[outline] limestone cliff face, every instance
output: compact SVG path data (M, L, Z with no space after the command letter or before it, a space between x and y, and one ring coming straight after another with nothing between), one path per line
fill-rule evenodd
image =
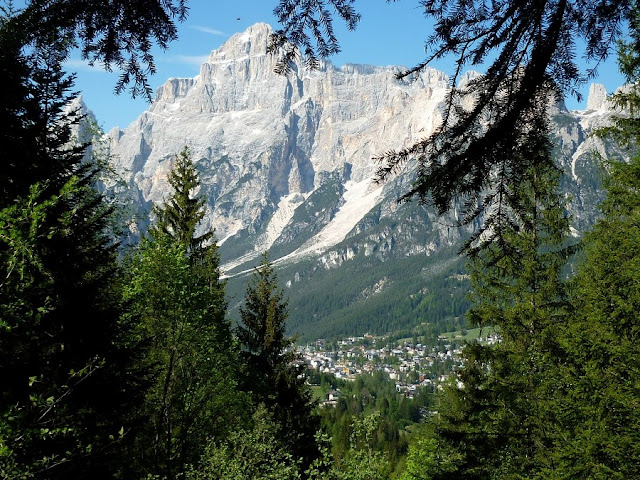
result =
M428 135L438 122L438 108L448 85L446 75L430 69L413 82L398 82L393 77L398 68L350 65L337 69L327 62L318 71L293 70L287 77L274 74L275 58L266 52L270 26L258 24L232 38L209 56L195 79L169 79L157 92L151 108L125 130L115 129L109 133L111 151L119 169L133 181L147 201L161 201L167 186L165 179L175 153L188 145L200 171L210 207L205 227L214 227L221 242L244 230L252 234L266 234L257 249L269 248L286 222L286 217L336 171L342 184L359 185L371 182L376 166L370 158L391 148L400 148L412 139ZM382 188L371 184L370 191Z
M109 131L109 148L115 167L130 184L140 204L161 202L167 191L167 177L174 155L187 146L200 173L203 193L208 197L208 210L202 229L214 228L221 246L225 270L231 275L247 269L261 252L269 248L272 259L291 269L290 278L281 279L288 285L312 280L313 272L402 258L423 264L421 276L440 269L448 260L439 259L439 268L429 262L444 249L457 246L466 232L454 227L455 218L443 219L418 205L398 205L395 200L409 188L415 168L410 162L401 174L380 186L371 181L377 166L371 158L383 152L404 147L428 135L437 127L449 83L447 75L429 68L411 82L397 81L394 76L399 67L348 65L338 68L326 62L313 72L296 65L286 77L274 74L276 58L266 52L271 27L259 23L229 39L223 46L212 52L194 79L171 79L158 89L152 106L127 128ZM562 104L554 106L553 116L558 160L567 173L564 187L571 198L570 209L577 232L591 223L600 196L593 152L610 153L604 143L589 136L592 131L610 120L610 106L601 85L591 88L587 111L567 111ZM396 278L389 272L383 287L363 284L359 291L380 292L393 287ZM305 267L294 264L305 261Z

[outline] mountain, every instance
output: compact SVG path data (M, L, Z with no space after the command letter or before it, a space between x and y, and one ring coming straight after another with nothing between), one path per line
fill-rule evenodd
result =
M246 274L266 249L278 267L280 281L290 298L290 329L308 338L371 332L382 333L423 323L442 326L459 324L466 305L466 280L463 263L456 253L468 230L456 227L456 212L447 219L418 204L397 204L396 199L407 190L415 175L415 165L409 163L393 178L380 185L372 180L377 166L371 157L391 149L399 149L431 133L439 122L450 79L443 73L429 68L410 81L397 81L393 75L401 68L350 64L338 68L327 62L311 72L297 65L284 77L273 72L277 59L266 52L271 26L258 23L212 52L194 79L170 79L157 90L153 104L125 129L114 128L108 135L109 154L114 167L131 191L131 196L144 211L167 195L167 177L175 154L188 145L200 175L209 206L202 227L216 229L233 307L242 301ZM611 115L603 87L593 85L586 111L568 111L561 103L553 107L558 162L567 171L563 186L567 193L576 236L593 221L600 196L597 153L612 154L610 147L588 135L594 128L606 124ZM470 71L462 81L477 75Z

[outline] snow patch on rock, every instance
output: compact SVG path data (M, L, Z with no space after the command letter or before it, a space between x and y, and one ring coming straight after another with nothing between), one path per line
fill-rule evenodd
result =
M341 242L356 225L376 204L382 192L382 187L373 188L369 179L358 182L350 181L346 182L343 197L344 203L340 208L333 219L315 236L291 254L283 258L288 260L297 257L321 254L329 248Z
M262 252L269 249L279 237L285 227L290 221L294 214L297 207L304 202L308 195L293 193L282 197L279 202L276 210L268 224L264 233L259 239L256 246L257 252Z

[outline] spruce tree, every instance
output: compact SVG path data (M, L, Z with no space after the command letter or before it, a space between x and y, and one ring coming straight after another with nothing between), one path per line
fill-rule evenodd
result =
M233 348L230 325L226 318L225 283L221 278L217 248L212 231L196 237L195 230L204 214L204 199L195 195L199 184L197 174L186 149L178 157L169 178L172 193L166 204L155 208L159 223L151 229L151 236L144 240L129 262L126 297L133 305L133 314L141 323L141 335L151 340L150 359L155 365L156 382L147 398L146 412L150 419L149 427L139 440L140 458L148 472L171 478L184 473L188 465L197 462L209 440L224 434L242 416L243 400L237 393L235 381L235 352Z
M214 236L213 231L208 231L196 237L196 229L205 214L206 197L196 194L200 184L197 172L191 160L189 151L186 146L179 154L174 157L174 165L168 180L173 193L163 206L156 206L153 211L157 217L157 222L154 231L168 235L176 242L185 246L191 255L201 251L209 244L216 244L212 241Z
M42 48L29 55L23 53L23 32L14 30L10 18L3 18L0 25L0 67L7 84L6 92L16 93L18 97L9 99L2 115L6 122L0 133L1 157L7 161L0 183L0 263L3 272L0 287L0 372L2 379L0 398L0 469L3 477L70 478L109 478L118 473L126 463L121 456L135 422L135 409L144 391L144 372L136 371L134 359L139 351L130 326L119 319L122 309L115 244L108 228L111 211L94 187L100 172L94 164L83 161L84 146L71 143L71 126L80 120L77 114L62 109L70 101L72 80L64 74L60 65L64 59L54 37L49 49Z
M562 337L566 361L566 372L562 379L564 385L562 399L564 406L563 419L564 441L558 443L553 455L556 465L547 478L563 478L564 474L576 478L635 478L640 476L640 414L637 407L640 401L640 390L637 379L640 375L640 325L638 319L640 304L640 291L638 287L640 248L640 159L635 155L629 164L616 164L605 184L609 194L602 206L604 216L584 238L584 260L578 267L573 284L572 302L575 306L574 318Z
M628 162L611 160L608 166L609 174L605 181L607 196L600 208L603 216L584 237L584 259L578 266L573 285L572 300L575 305L575 317L563 337L567 361L564 395L564 420L565 440L558 443L554 456L556 467L549 472L549 478L559 478L563 475L578 478L636 478L640 476L640 388L637 381L640 374L640 323L638 317L640 306L640 195L640 157L637 153L640 142L638 109L640 97L637 83L640 71L640 17L636 8L628 41L620 45L619 62L630 86L614 95L613 100L626 113L601 133L610 139L617 140L633 154Z
M546 467L548 450L554 445L558 406L553 399L558 389L559 335L568 316L568 303L563 271L569 251L567 247L568 221L564 213L562 198L557 191L559 173L550 156L550 143L543 123L539 129L531 128L528 140L529 155L518 159L526 164L525 176L506 185L504 193L510 200L499 205L512 207L506 212L494 209L493 214L504 218L487 219L492 231L486 231L468 246L472 289L470 296L472 306L468 314L468 321L475 326L496 326L501 336L501 342L494 346L472 343L463 352L464 366L458 373L458 378L446 388L440 402L440 418L436 423L436 431L443 462L432 465L434 478L450 478L454 458L456 478L532 478Z
M270 409L284 436L283 441L294 458L303 458L303 471L316 456L315 433L319 426L317 419L312 413L313 402L301 368L296 362L300 358L294 348L294 338L286 336L287 302L277 284L277 277L273 266L269 263L267 253L264 253L260 264L254 271L251 281L247 287L244 306L240 307L241 321L236 330L236 335L240 344L244 368L241 383L243 389L251 394L254 404L264 404Z
M248 375L257 377L247 382L254 385L252 390L254 394L266 399L274 394L274 385L279 374L290 372L290 364L296 357L293 349L294 339L286 336L286 320L288 316L287 303L278 287L276 274L265 253L262 258L260 266L254 270L253 278L247 288L245 299L245 305L240 309L241 317L241 323L236 329L236 334L242 347L242 355L247 366Z

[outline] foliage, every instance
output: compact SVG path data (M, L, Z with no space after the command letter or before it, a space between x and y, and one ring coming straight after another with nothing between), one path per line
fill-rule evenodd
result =
M350 453L340 467L337 468L338 472L336 476L338 480L374 480L388 478L389 472L389 466L384 456L379 452L373 449L380 417L380 413L374 413L360 420L354 421L351 439L351 449Z
M244 391L250 392L255 405L265 404L272 412L285 437L283 441L294 458L303 458L303 470L318 453L313 440L318 427L317 418L311 414L313 406L311 393L305 382L302 367L296 363L298 356L293 348L293 339L285 335L287 313L287 304L278 285L274 270L265 252L260 266L255 269L251 282L247 288L244 306L240 308L241 322L235 330L240 345L244 368L241 384Z
M532 478L546 466L548 451L555 442L553 427L557 421L557 404L552 400L559 387L559 353L558 336L568 316L568 305L562 272L569 252L565 244L568 232L568 221L564 215L562 200L557 192L558 173L550 158L550 145L546 140L547 130L543 129L530 131L528 139L530 155L520 158L526 170L524 178L510 180L504 190L518 202L502 202L512 207L499 223L491 223L493 229L476 238L478 245L470 244L471 259L472 307L467 315L471 324L483 326L494 325L499 328L502 342L494 346L471 344L463 351L464 365L456 380L446 387L440 403L440 419L436 422L437 444L446 454L433 466L434 456L427 451L421 454L432 470L429 478L448 478L454 458L456 478ZM492 239L484 243L483 236Z
M75 0L29 0L11 21L15 30L21 32L25 42L37 49L46 47L52 36L66 39L65 45L58 45L60 53L65 53L77 44L80 48L82 57L92 64L101 63L108 72L114 67L122 72L115 89L118 94L129 86L133 97L143 95L150 99L152 92L146 76L155 73L156 69L151 50L154 43L163 49L168 48L168 44L177 38L177 29L174 19L182 21L186 18L188 11L186 0L166 0L140 1L118 0L107 2L79 2Z
M555 452L553 468L546 472L549 478L558 478L564 475L587 478L633 478L640 475L640 429L640 417L637 407L640 401L640 391L636 379L640 372L639 326L637 313L640 306L640 291L637 280L640 273L640 195L640 159L636 151L628 163L610 162L610 176L604 181L608 196L601 206L603 216L584 238L584 261L579 265L573 284L573 302L576 306L575 319L568 327L563 338L567 361L562 425L566 441L559 443ZM636 107L639 103L637 85L639 57L637 47L638 31L637 12L635 9L630 42L621 45L620 65L631 81L630 88L614 96L614 102L628 108L625 116L617 120L613 127L603 132L635 148L638 142L638 119Z
M361 254L340 268L318 270L304 280L310 284L303 290L296 290L296 284L292 284L291 301L291 311L295 318L290 327L300 331L302 338L333 338L366 333L379 334L394 332L427 322L440 332L454 330L460 327L463 315L469 305L465 297L468 290L468 281L458 279L457 275L464 272L463 263L455 260L448 265L446 256L456 252L452 249L448 249L422 262L414 256L381 261L366 258ZM368 294L381 279L388 279L384 285L382 294ZM423 279L428 268L430 278L417 285L415 278ZM297 265L295 271L302 270L301 266ZM310 317L317 321L309 322ZM283 274L291 271L284 269Z
M118 319L122 310L118 269L112 237L108 229L111 210L93 187L99 172L95 164L83 162L84 146L71 143L71 130L78 120L77 112L65 112L63 107L69 102L72 79L65 76L61 68L62 57L56 44L28 54L22 52L21 33L13 29L13 18L3 17L0 23L0 61L6 84L3 94L11 95L2 111L5 128L0 133L1 157L7 160L0 181L0 262L3 273L0 289L0 374L3 378L0 396L0 469L5 477L69 478L90 476L98 478L111 477L123 468L123 452L136 421L135 407L139 404L145 388L145 372L134 366L139 350L131 325Z
M475 301L469 317L478 324L497 324L503 337L500 346L489 348L473 345L465 350L466 364L459 377L460 385L446 389L440 405L441 420L436 423L435 447L445 456L434 458L432 441L420 450L413 445L406 475L417 467L428 478L450 478L452 462L456 478L635 478L640 472L638 460L638 389L635 380L639 366L637 315L639 293L635 287L638 274L638 199L640 168L636 154L629 163L610 163L610 176L605 183L609 195L600 208L604 216L584 238L584 255L570 284L569 297L561 275L563 260L562 240L566 227L553 192L553 177L538 163L526 167L529 174L518 187L517 196L534 223L520 217L506 233L480 250L471 274ZM637 146L637 96L634 77L629 77L633 86L615 96L613 101L628 112L600 134L613 136L629 147ZM636 32L629 43L620 45L622 69L632 75L637 65ZM541 234L532 236L526 223L539 225Z
M407 449L408 436L406 432L407 427L419 423L423 416L424 411L431 407L434 395L426 389L420 387L413 398L408 398L397 392L395 382L384 372L378 371L372 374L358 375L354 381L337 380L333 377L324 380L330 382L325 386L340 390L336 408L324 407L319 409L323 429L331 438L332 453L339 462L348 457L350 448L354 422L360 421L373 414L377 415L375 435L369 439L369 444L372 449L384 455L392 469L400 463Z
M212 443L208 446L197 469L192 469L186 476L186 480L203 480L207 479L232 480L293 480L301 478L298 471L300 461L295 459L287 450L286 446L281 441L283 434L267 408L261 404L256 409L252 418L252 425L248 428L232 431L226 440Z
M416 437L416 441L412 443L409 447L405 471L400 475L400 480L430 480L433 475L451 476L457 469L457 463L460 459L460 455L442 448L432 433L423 432L422 436Z
M329 439L321 434L317 440L321 448L322 456L315 460L307 472L309 479L326 480L381 480L389 478L390 467L384 455L380 452L374 449L374 445L381 413L377 412L360 419L356 419L351 426L350 449L341 461L332 457L328 449Z
M197 461L209 438L227 431L241 415L244 398L236 392L235 357L229 322L225 318L224 282L220 278L219 259L215 242L205 246L204 239L211 240L211 233L195 238L195 229L203 214L203 199L191 198L191 193L198 185L198 179L185 149L179 158L170 178L173 194L165 206L156 208L160 224L152 229L152 237L144 240L129 262L128 279L125 290L126 298L132 305L132 314L141 324L141 335L151 340L149 360L155 367L156 382L147 398L146 411L150 419L149 429L140 439L141 456L149 471L171 477L184 472L186 465Z
M86 146L72 142L72 128L81 120L77 112L66 112L64 107L74 95L71 91L74 79L64 74L61 64L65 57L57 52L57 42L36 54L25 55L19 33L12 28L11 17L1 17L0 22L0 41L3 47L0 59L5 80L5 87L0 94L4 106L1 112L4 128L2 134L4 152L7 160L3 172L0 188L0 205L5 206L18 197L26 197L32 185L39 182L48 189L45 193L58 192L72 174L76 174L80 177L88 175L93 167L89 165L81 165L82 156Z
M296 358L292 348L295 339L285 336L285 327L288 314L287 309L287 303L284 299L282 291L278 289L277 280L273 266L269 262L265 252L259 267L255 269L251 282L247 288L244 307L240 310L242 322L236 329L236 333L242 347L242 355L245 361L249 375L257 377L250 382L253 386L253 392L258 396L266 398L273 394L273 388L278 375L286 375L291 373L290 364Z
M153 210L157 218L157 223L152 231L152 235L164 234L170 236L175 242L184 246L189 254L194 254L201 251L208 245L215 244L213 231L208 231L196 237L196 228L204 217L205 213L206 198L202 196L195 196L200 185L197 172L191 160L189 151L186 146L179 154L174 157L174 165L170 176L168 180L173 192L171 196L162 207L155 206Z
M236 355L226 314L225 293L213 231L196 237L206 200L197 196L198 176L186 150L177 155L170 183L175 192L165 206L155 209L159 224L128 261L124 283L116 262L116 246L108 226L112 212L94 188L100 168L83 160L84 147L70 141L77 114L64 112L72 82L59 67L77 39L86 58L122 68L119 90L133 81L133 94L149 93L145 69L154 70L149 50L153 39L163 46L176 36L172 16L185 17L185 1L81 3L72 0L32 1L17 15L3 16L0 26L0 65L3 75L0 147L5 163L0 180L0 366L0 475L4 478L122 478L146 473L173 478L294 478L357 479L388 478L407 446L403 428L419 420L431 397L418 395L411 403L374 375L347 386L335 409L322 412L334 438L331 454L327 436L312 438L318 426L311 399L285 327L289 309L266 254L248 287L237 333L245 366L239 381L256 406L251 421L242 426L248 399L237 391ZM543 90L572 91L583 78L572 59L576 39L586 39L587 56L596 60L605 56L625 17L631 24L630 41L619 44L621 66L633 84L638 77L638 13L631 2L571 0L532 3L430 0L421 4L437 21L428 61L450 53L460 56L454 83L464 65L477 63L498 52L487 74L451 91L441 130L409 149L384 155L381 178L395 171L409 157L420 161L419 179L407 196L433 201L442 213L457 199L466 200L463 224L484 218L483 227L464 247L471 256L472 307L467 318L476 325L497 325L503 341L495 347L472 344L465 349L465 366L441 394L438 418L410 442L403 478L635 478L640 476L640 359L638 326L640 259L640 157L612 166L602 219L585 239L584 259L573 282L569 306L563 273L568 225L556 189L559 174L551 162ZM286 23L272 39L271 48L285 47L284 65L295 57L294 44L302 45L309 64L338 50L328 5L353 28L359 19L350 0L282 1L276 12ZM462 307L441 293L452 284L444 283L388 308L374 303L370 310L393 316L405 308L420 317ZM637 90L635 85L613 99L631 113L604 131L634 150L638 145ZM408 77L424 68L427 62L402 74ZM123 315L122 293L130 309Z
M141 439L143 463L153 465L152 470L166 475L175 474L183 470L184 466L197 460L207 438L211 435L226 431L242 408L242 400L236 393L233 366L234 361L229 326L225 319L223 292L211 276L202 271L195 271L182 245L174 243L167 237L145 240L130 263L129 279L126 288L126 299L132 303L132 314L139 318L143 330L140 334L151 339L149 361L153 364L157 380L146 400L146 411L150 418L148 431Z

